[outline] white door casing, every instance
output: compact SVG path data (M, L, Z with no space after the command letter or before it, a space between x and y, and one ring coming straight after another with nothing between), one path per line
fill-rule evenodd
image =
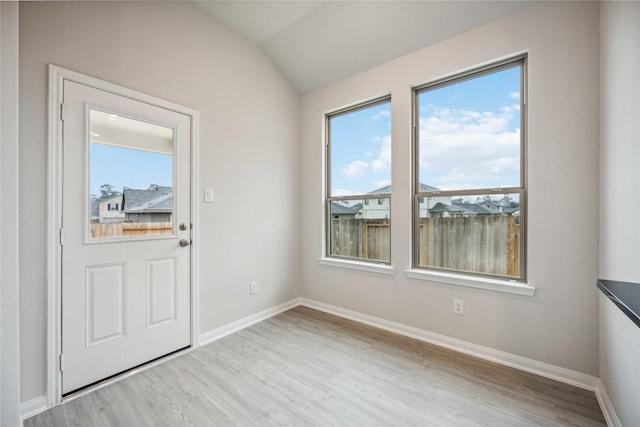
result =
M50 106L55 107L53 96L64 103L57 125L50 126L50 164L49 224L49 261L49 322L49 374L48 389L50 405L60 402L62 395L180 349L197 345L195 302L197 295L192 274L195 262L194 246L180 247L180 240L191 241L193 231L190 226L194 221L194 165L197 112L183 107L63 69L50 66L50 81L57 86L51 91ZM89 191L88 186L89 112L95 109L117 113L129 118L171 129L174 137L173 166L174 201L173 226L168 235L128 238L92 239L88 222Z

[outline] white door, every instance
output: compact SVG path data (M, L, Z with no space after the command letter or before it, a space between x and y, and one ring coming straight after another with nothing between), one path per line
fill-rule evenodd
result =
M191 262L190 161L190 116L70 81L65 79L63 116L62 346L62 391L63 395L191 345Z

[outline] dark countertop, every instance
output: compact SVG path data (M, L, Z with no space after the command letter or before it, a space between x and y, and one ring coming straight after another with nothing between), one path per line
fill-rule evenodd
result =
M640 328L640 284L636 283L607 280L598 279L597 283L597 287L617 306Z

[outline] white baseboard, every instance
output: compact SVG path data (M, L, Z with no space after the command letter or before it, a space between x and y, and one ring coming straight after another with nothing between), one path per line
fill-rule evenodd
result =
M199 346L205 345L240 330L290 309L300 305L300 298L296 298L289 301L267 309L212 330L202 334L199 337Z
M48 409L48 400L46 395L43 395L22 403L21 402L20 408L20 412L21 420L27 419L44 411Z
M598 390L599 379L595 377L575 371L483 346L395 322L312 300L303 297L300 304L312 308L375 327L432 344L511 367L595 392Z
M598 401L606 421L608 427L623 427L622 423L618 417L610 399L602 382L600 379L597 380L598 386L595 392Z

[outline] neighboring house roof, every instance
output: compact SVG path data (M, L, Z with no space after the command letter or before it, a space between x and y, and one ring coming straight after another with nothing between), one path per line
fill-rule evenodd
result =
M520 207L518 206L513 206L509 207L505 207L503 208L503 212L506 214L515 214L517 211L519 214Z
M173 211L173 205L172 188L153 185L146 190L125 188L123 192L123 209L125 213L169 213Z
M503 209L502 205L491 200L484 200L479 203L480 205L493 212L494 213L502 213Z
M479 204L469 203L457 203L454 205L473 212L479 215L493 215L500 212L494 209L488 208Z
M438 202L428 211L432 213L444 212L455 213L468 214L475 215L476 213L459 205L449 205L439 202Z
M348 206L335 202L331 202L331 214L342 215L355 215L360 211L362 207L361 203L352 206Z
M419 192L424 192L439 191L440 189L436 187L429 185L421 183L419 184L420 188Z
M388 185L372 191L366 194L390 194L392 186ZM439 190L441 189L426 184L420 183L420 192L440 191Z
M390 194L391 192L391 185L388 185L372 191L366 194Z

